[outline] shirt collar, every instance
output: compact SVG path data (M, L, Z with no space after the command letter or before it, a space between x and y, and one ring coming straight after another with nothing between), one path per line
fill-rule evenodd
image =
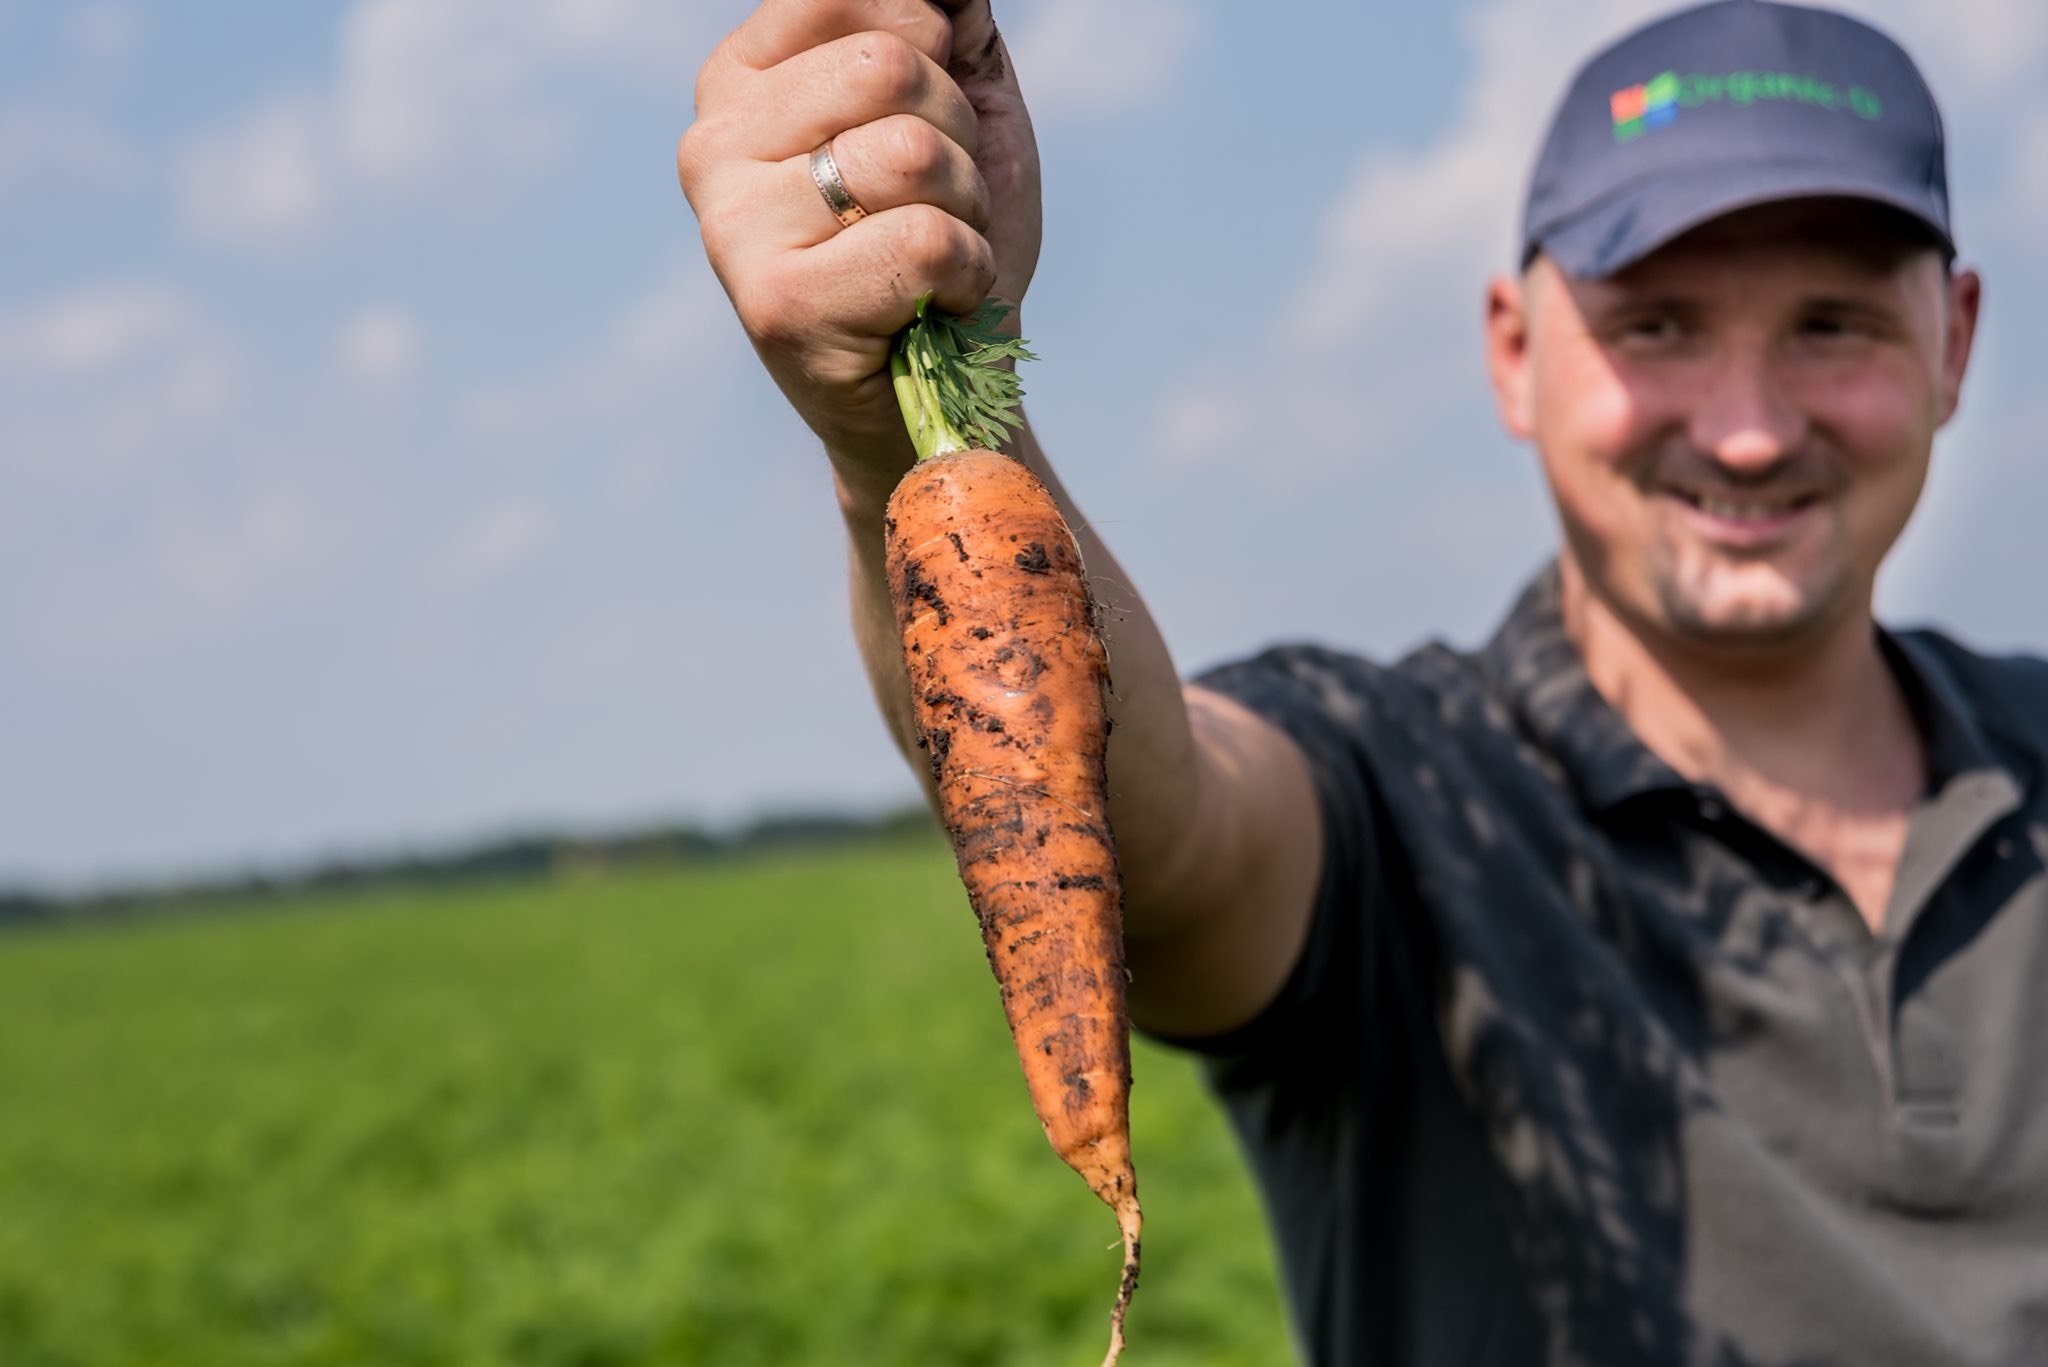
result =
M1591 808L1605 812L1633 799L1660 792L1696 792L1699 788L1652 752L1592 684L1579 651L1565 632L1561 606L1561 574L1554 559L1529 583L1480 656L1525 731L1539 749L1559 762ZM1919 641L1878 629L1880 649L1902 684L1927 744L1931 793L1940 793L1963 775L2005 767L1996 756L1959 685L1939 659Z
M1589 806L1604 811L1634 797L1657 791L1689 790L1693 785L1647 748L1592 684L1577 647L1566 634L1562 617L1560 570L1554 560L1529 583L1482 653L1484 663L1528 736L1540 751L1561 763Z
M1902 685L1920 728L1927 750L1931 793L1940 793L1965 776L2003 770L2023 791L2031 785L2032 774L2023 757L1995 746L1967 692L1949 664L1929 642L1915 635L1895 634L1878 629L1879 645Z

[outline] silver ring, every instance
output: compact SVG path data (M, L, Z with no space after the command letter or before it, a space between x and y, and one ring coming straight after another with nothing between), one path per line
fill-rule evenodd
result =
M849 227L867 216L867 212L851 195L841 177L828 140L813 152L810 163L811 176L828 207L843 227Z

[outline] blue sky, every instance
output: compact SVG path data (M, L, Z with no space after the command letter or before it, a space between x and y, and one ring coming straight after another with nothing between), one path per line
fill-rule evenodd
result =
M842 614L841 536L818 450L760 373L704 261L671 165L698 64L749 6L736 0L322 0L281 6L0 3L0 793L0 879L62 886L443 843L529 826L733 819L785 805L861 805L910 799L910 777L881 736ZM1664 7L1627 0L1494 0L1435 6L1299 4L1276 11L1218 0L1015 0L999 9L1038 122L1047 182L1047 251L1024 318L1043 361L1027 375L1033 419L1068 483L1146 593L1187 669L1287 637L1315 637L1390 655L1425 637L1480 638L1554 538L1532 457L1498 435L1481 380L1477 321L1485 274L1505 263L1532 143L1573 64L1594 46ZM1977 369L1922 510L1881 587L1888 619L1938 622L1985 647L2048 650L2047 392L2029 368L2048 282L2036 243L2048 206L2048 7L2035 0L1851 0L1915 51L1948 113L1959 231L1990 292Z

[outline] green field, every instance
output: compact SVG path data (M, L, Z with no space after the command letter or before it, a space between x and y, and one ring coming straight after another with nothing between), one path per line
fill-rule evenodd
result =
M1030 1111L969 912L941 845L915 842L498 888L312 898L114 926L0 936L0 1362L9 1367L283 1364L717 1364L721 1367L1099 1363L1119 1264L1113 1219L1049 1150ZM1226 1130L1186 1059L1140 1046L1132 1123L1147 1212L1145 1280L1130 1318L1130 1367L1290 1362L1262 1223Z

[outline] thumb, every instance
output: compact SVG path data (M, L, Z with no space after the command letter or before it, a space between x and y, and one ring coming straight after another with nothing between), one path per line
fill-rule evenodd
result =
M948 72L971 94L974 86L1008 86L1014 89L1014 80L992 12L991 0L931 0L951 20L953 36Z
M1037 266L1042 236L1041 179L1036 142L1028 109L988 0L930 0L949 18L954 36L946 69L977 114L979 139L976 163L991 190L992 223L986 234L995 255L999 274L991 292L1011 302L1021 301Z

